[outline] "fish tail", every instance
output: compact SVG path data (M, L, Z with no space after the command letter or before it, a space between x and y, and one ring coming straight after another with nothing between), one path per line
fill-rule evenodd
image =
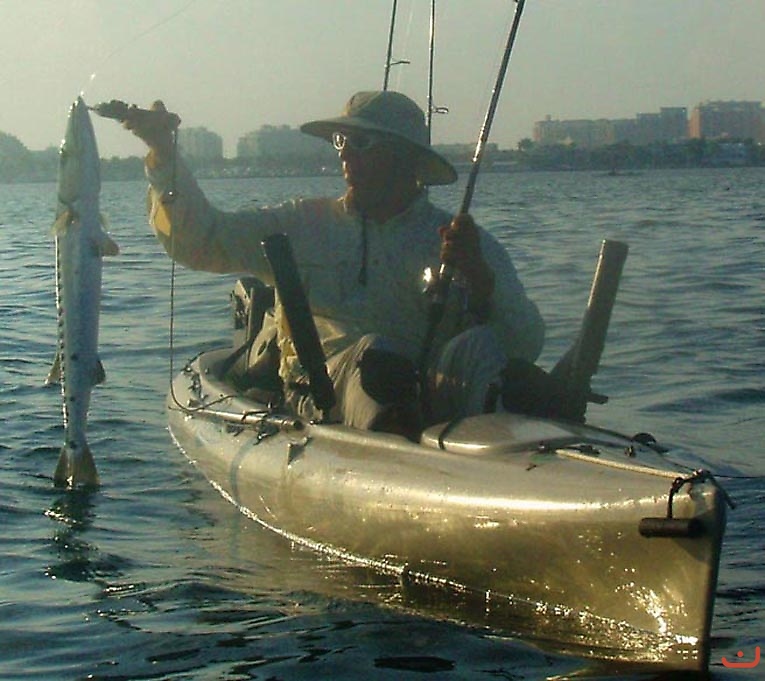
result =
M70 488L81 487L95 487L99 485L99 479L94 460L87 443L77 444L66 444L62 447L54 476L54 482L57 487L66 487Z

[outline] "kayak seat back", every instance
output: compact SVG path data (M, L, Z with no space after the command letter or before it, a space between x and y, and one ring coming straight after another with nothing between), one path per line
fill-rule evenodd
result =
M238 279L230 295L234 332L233 344L235 348L240 346L253 339L261 330L266 312L273 308L275 299L273 287L265 285L261 280L255 277L243 277Z
M237 389L253 398L266 403L273 403L282 396L282 384L278 375L279 357L276 341L276 328L273 322L273 310L275 302L274 288L266 285L256 277L244 277L237 280L230 296L234 329L234 348L231 354L220 366L220 376L235 385Z

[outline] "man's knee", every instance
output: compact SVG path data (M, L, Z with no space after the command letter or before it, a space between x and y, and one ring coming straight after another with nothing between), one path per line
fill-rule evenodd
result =
M369 346L363 353L359 361L359 368L362 388L367 395L382 405L415 402L418 397L418 381L417 372L413 362L401 355L387 350Z

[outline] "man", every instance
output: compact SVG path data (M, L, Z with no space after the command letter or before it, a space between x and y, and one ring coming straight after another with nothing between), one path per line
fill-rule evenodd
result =
M536 306L528 299L504 248L466 215L454 217L430 204L425 187L454 182L457 176L453 166L430 147L423 111L408 97L393 91L356 93L339 117L305 123L301 131L330 141L337 148L348 190L342 198L297 199L278 206L228 213L211 206L181 160L174 157L172 131L179 121L174 115L130 115L124 124L151 147L146 163L150 187L150 223L171 257L188 267L221 273L250 272L267 282L273 279L259 243L273 233L285 233L290 239L328 363L337 398L334 417L354 427L397 431L416 439L419 422L412 414L417 402L415 370L426 333L429 301L420 291L423 268L438 268L439 260L452 266L457 272L429 357L428 412L433 421L483 412L489 386L496 385L509 358L534 362L542 347L544 326ZM286 401L299 413L310 418L317 413L303 385L305 379L277 301L274 317ZM166 111L158 101L154 113Z

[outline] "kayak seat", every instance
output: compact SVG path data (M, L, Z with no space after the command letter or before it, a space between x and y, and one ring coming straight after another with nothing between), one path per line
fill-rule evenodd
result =
M273 322L273 311L275 296L273 287L268 286L255 277L244 277L237 281L231 294L231 302L234 327L234 348L231 354L220 366L220 374L241 392L252 398L265 403L272 403L280 400L282 395L282 384L278 374L279 356L276 340L276 328Z

